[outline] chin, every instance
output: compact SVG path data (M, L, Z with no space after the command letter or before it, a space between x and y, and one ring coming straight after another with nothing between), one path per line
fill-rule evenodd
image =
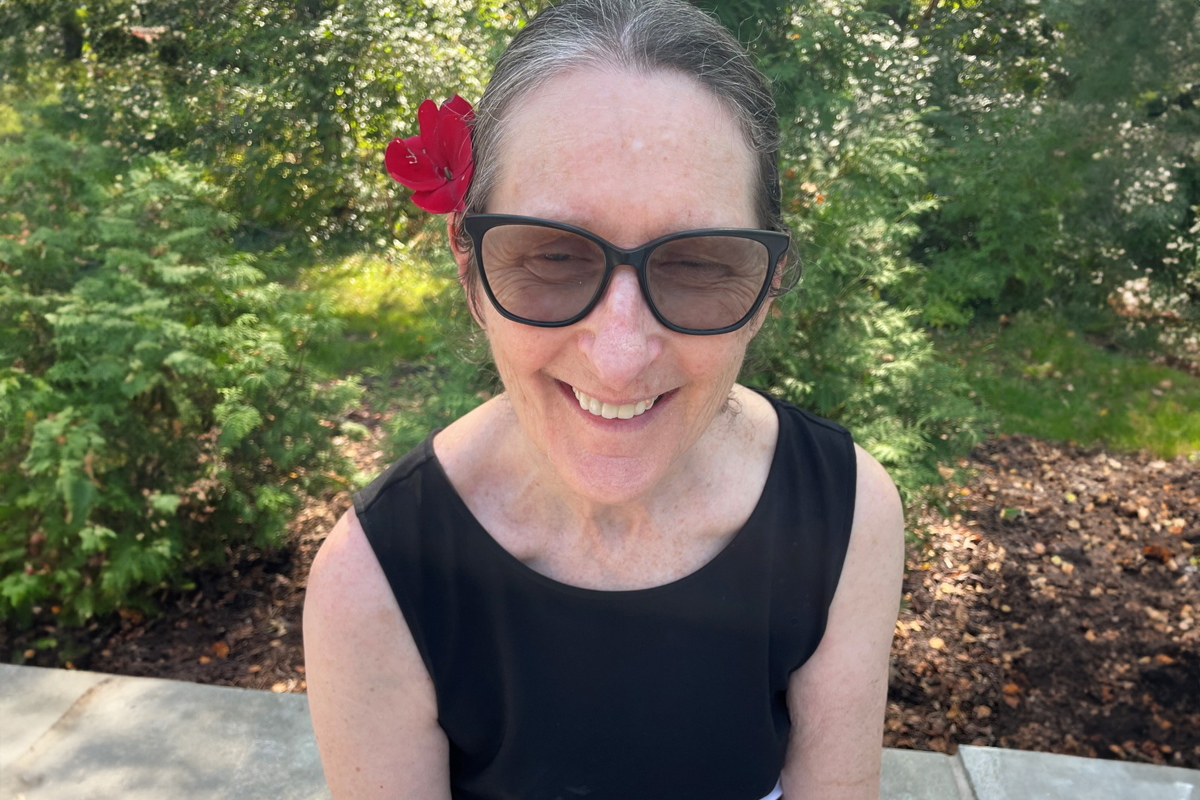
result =
M581 498L601 505L619 505L639 499L652 492L665 472L664 465L654 463L642 458L605 456L592 453L573 452L560 454L560 458L569 460L569 464L555 463L556 470L561 479Z

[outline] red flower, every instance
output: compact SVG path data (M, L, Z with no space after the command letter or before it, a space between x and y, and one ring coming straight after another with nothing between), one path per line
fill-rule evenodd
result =
M419 207L429 212L439 214L463 210L465 197L473 172L473 165L469 124L473 117L473 110L468 102L456 95L439 107L431 100L425 100L418 109L419 135L403 139L393 139L386 149L385 164L391 177L413 191L412 200Z

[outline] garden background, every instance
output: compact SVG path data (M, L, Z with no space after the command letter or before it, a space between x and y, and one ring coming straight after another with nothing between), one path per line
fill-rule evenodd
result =
M1194 621L1200 595L1200 253L1200 8L1194 0L700 1L743 40L773 82L783 128L783 194L805 267L801 286L777 304L742 379L846 425L902 485L910 522L909 570L895 648L886 743L944 750L972 742L1200 767L1200 646ZM299 614L307 566L328 525L380 466L499 389L456 287L441 220L417 210L382 169L386 143L415 133L416 107L425 97L478 99L492 61L541 0L301 0L283 5L234 0L0 0L0 659L303 692Z

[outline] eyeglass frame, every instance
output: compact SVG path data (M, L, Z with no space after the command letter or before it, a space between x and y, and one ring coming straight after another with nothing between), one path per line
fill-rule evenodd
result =
M657 321L669 330L682 334L703 336L729 333L744 327L760 309L768 294L780 261L789 252L790 236L784 232L758 229L736 228L710 228L682 231L664 235L633 249L627 250L616 246L588 230L570 224L534 217L502 214L480 213L466 215L461 223L473 243L473 257L484 290L492 305L503 317L518 323L545 328L567 327L585 319L594 309L607 289L617 266L629 266L634 269L643 298ZM605 256L605 268L597 290L581 312L563 321L546 322L524 318L510 312L499 303L489 283L482 255L483 238L491 229L508 225L522 225L548 228L578 235L598 246ZM675 240L719 235L756 241L767 249L769 261L763 284L750 308L743 317L733 324L713 329L695 329L678 326L666 319L654 303L648 288L647 267L650 255L657 247Z

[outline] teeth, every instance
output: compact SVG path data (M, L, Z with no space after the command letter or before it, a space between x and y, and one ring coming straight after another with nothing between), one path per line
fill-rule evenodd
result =
M573 391L579 402L581 408L596 416L600 416L606 419L629 419L642 414L653 406L658 397L632 403L620 405L614 405L602 402L572 387Z

